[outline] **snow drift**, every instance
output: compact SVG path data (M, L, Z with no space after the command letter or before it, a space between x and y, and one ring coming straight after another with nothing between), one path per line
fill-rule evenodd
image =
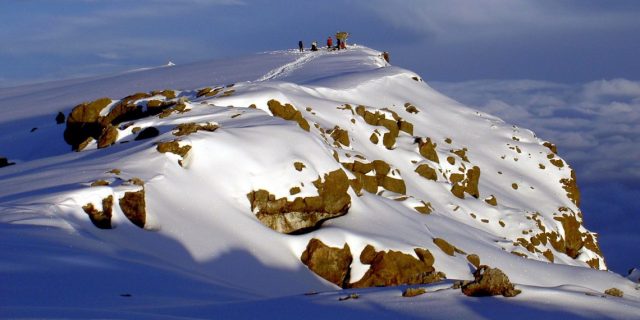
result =
M88 316L108 314L125 317L196 316L211 314L252 317L283 304L298 304L325 316L346 307L337 298L343 288L437 283L424 288L461 309L461 316L480 316L497 301L465 309L466 298L445 279L470 280L480 264L501 269L523 294L500 301L513 307L501 309L505 316L516 309L546 305L551 313L568 307L574 316L629 316L638 312L640 295L634 283L608 271L595 234L583 228L575 174L550 142L541 140L532 132L464 106L434 91L415 73L387 64L378 51L356 45L348 50L307 53L281 51L228 60L181 66L176 65L90 79L65 81L0 90L0 155L13 164L0 169L1 274L3 286L0 303L10 316ZM382 314L369 307L360 311L379 316L415 315L438 304L431 298L399 298L402 290L388 289L349 289L369 304L388 308ZM423 299L400 312L398 299ZM622 298L611 298L603 293L614 286L625 294ZM560 297L551 304L542 297L552 294ZM311 296L298 296L310 292L327 292ZM451 316L439 311L433 317Z

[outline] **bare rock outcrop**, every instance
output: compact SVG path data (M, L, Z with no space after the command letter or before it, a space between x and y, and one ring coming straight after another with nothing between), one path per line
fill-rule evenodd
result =
M310 240L304 252L302 253L301 260L309 269L324 279L344 288L349 283L350 270L350 266L353 260L348 244L345 243L342 249L328 246L321 241L315 238Z
M505 297L513 297L522 292L514 288L507 275L498 268L492 268L485 265L480 265L474 273L474 280L466 283L462 285L461 290L465 295L478 297L487 296L503 295Z
M282 105L278 100L272 99L267 102L268 107L274 116L279 117L285 120L293 121L297 122L300 127L301 128L306 131L310 131L310 126L308 122L302 115L300 111L290 104Z
M141 228L144 228L146 221L146 215L145 192L143 188L142 190L133 192L126 192L123 198L119 199L119 204L122 210L125 215L132 223Z
M102 211L98 210L92 203L90 203L82 207L84 211L88 214L91 221L97 228L104 229L112 229L111 221L113 204L113 197L114 196L110 195L102 200Z
M426 284L436 282L445 278L444 274L440 272L436 272L433 266L434 261L434 257L428 250L419 248L414 249L418 259L411 255L392 250L376 252L373 246L367 245L360 255L360 261L364 264L370 265L370 267L362 278L348 287L359 288L379 286L389 286L407 284Z
M152 100L145 103L136 103L140 100L152 97L152 95L147 93L136 93L122 99L112 106L108 112L102 111L114 101L105 97L90 102L86 102L78 105L73 108L66 120L66 126L64 134L64 138L67 143L72 146L72 150L81 151L92 139L98 141L98 147L103 148L112 145L117 137L117 125L123 122L139 119L148 116L158 114L177 104L173 101ZM57 117L57 121L64 118L62 117ZM170 95L167 90L167 95Z
M318 227L325 220L338 217L347 213L351 203L351 199L348 193L349 180L346 174L341 168L324 175L324 181L320 179L312 182L318 191L318 196L302 197L297 197L291 202L285 197L276 199L275 195L266 190L261 189L247 194L252 210L256 216L265 226L282 233L301 233Z

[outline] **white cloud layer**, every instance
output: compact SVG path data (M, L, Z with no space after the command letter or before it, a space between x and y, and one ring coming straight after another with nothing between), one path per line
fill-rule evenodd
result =
M533 130L537 135L558 145L560 154L577 170L579 181L590 183L595 182L614 181L631 184L640 180L640 81L632 81L624 79L594 81L584 84L570 85L547 82L523 80L508 81L500 80L472 81L457 83L431 83L435 88L457 100L499 117L508 122Z
M367 8L397 27L444 42L468 41L472 39L496 39L531 33L539 36L543 34L552 33L562 30L566 32L583 32L637 25L637 11L618 9L615 5L603 6L592 1L573 2L569 1L508 0L405 0L400 6L397 1L379 0L366 0L370 4Z

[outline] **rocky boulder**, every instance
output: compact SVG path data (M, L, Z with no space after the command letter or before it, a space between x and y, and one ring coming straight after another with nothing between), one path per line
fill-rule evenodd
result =
M348 244L345 243L342 249L327 246L321 241L315 238L310 240L304 252L302 253L301 260L308 268L321 277L341 287L346 287L349 281L350 270L350 266L353 259Z
M376 252L373 246L367 245L360 255L360 261L364 264L370 265L369 269L361 279L349 286L353 288L359 288L381 286L391 286L407 284L426 284L440 281L446 277L443 273L435 271L433 265L434 261L434 257L428 250L419 248L414 249L418 259L411 255L392 250Z
M143 188L142 190L134 192L126 192L123 198L119 199L119 204L122 210L125 215L132 223L141 228L144 228L146 221L146 215L145 192Z
M462 285L461 290L465 295L478 297L487 296L503 295L505 297L513 297L522 292L514 288L513 284L510 281L506 274L497 268L492 268L482 264L474 273L474 280L466 283Z
M342 168L324 175L324 183L320 178L313 182L318 191L318 196L298 197L291 201L284 197L277 198L267 190L262 190L253 191L247 194L252 210L260 221L266 226L276 231L289 234L306 232L318 227L325 220L338 217L347 213L351 203L351 199L348 193L349 180Z
M98 210L92 203L90 203L82 207L84 211L88 214L91 221L97 228L104 229L111 229L112 227L111 222L113 202L113 196L110 195L102 200L102 211Z

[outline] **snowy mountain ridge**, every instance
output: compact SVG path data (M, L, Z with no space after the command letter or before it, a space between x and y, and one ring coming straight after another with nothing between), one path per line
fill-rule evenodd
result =
M544 306L556 311L572 305L573 315L629 317L640 310L640 295L635 284L607 270L594 233L583 228L575 173L557 154L554 144L537 138L534 133L459 104L430 88L416 73L389 65L378 51L357 45L347 50L304 53L281 51L183 66L177 65L79 81L69 81L0 90L0 156L16 164L0 168L0 222L4 253L2 278L8 289L0 295L3 306L13 316L71 315L81 307L89 315L110 314L123 317L202 316L212 313L250 317L290 301L313 309L328 303L341 310L346 302L336 300L341 286L363 297L363 302L392 310L377 316L416 315L434 303L427 298L399 298L398 289L359 289L372 286L419 285L452 304L465 306L465 296L451 288L451 280L471 280L480 263L502 270L522 293L496 303L512 306ZM60 282L68 286L53 300L48 290L34 294L35 288L56 288ZM623 298L606 298L603 293L614 287L625 293ZM462 307L460 315L482 317L484 312ZM302 298L297 295L311 292L327 292ZM558 295L557 301L547 301L547 295ZM111 313L125 304L124 313ZM421 302L408 307L409 299Z

